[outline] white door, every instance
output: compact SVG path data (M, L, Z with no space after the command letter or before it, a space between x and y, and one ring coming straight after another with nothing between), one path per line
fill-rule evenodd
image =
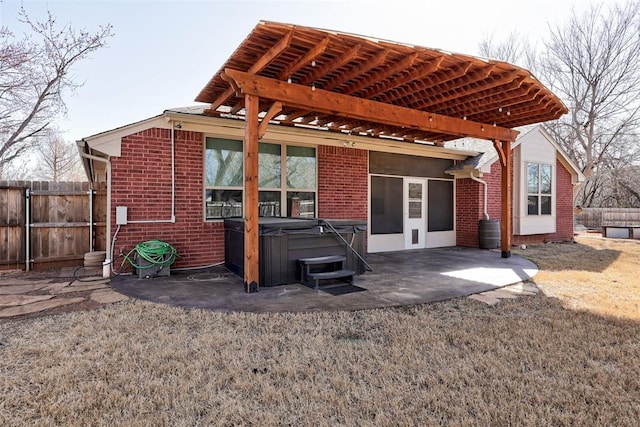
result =
M404 205L403 209L404 217L404 231L405 249L426 248L426 179L404 178Z

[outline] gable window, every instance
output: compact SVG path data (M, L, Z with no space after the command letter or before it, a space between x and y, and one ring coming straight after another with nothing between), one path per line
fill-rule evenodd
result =
M312 147L301 147L260 142L259 147L259 170L258 174L259 190L259 216L296 216L315 217L316 181L316 150ZM207 137L205 144L205 192L204 190L205 219L219 219L242 216L243 168L243 148L242 141Z
M551 165L534 163L527 163L527 211L528 215L552 215L552 169Z

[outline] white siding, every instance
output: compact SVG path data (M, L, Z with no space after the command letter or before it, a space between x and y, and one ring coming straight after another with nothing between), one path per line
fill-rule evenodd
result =
M556 150L553 145L539 129L537 128L522 137L519 145L514 151L514 211L513 219L514 235L527 235L553 233L556 231L556 155ZM526 179L527 163L534 163L551 165L552 169L552 214L539 216L535 215L529 216L527 212L527 184Z

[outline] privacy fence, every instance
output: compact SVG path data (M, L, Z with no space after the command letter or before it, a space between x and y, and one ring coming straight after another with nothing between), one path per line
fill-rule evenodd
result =
M52 267L68 265L82 265L85 252L104 250L106 235L106 184L92 187L86 182L0 181L0 269L44 269Z
M575 218L576 224L582 225L589 229L601 229L603 222L611 223L612 222L630 225L640 223L640 208L583 208L581 212L576 213Z

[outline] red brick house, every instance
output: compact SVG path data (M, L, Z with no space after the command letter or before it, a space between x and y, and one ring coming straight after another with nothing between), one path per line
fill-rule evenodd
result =
M370 252L446 246L478 246L478 221L484 218L484 184L473 180L471 176L487 183L487 213L490 218L500 219L500 169L492 143L464 140L451 147L404 147L351 135L347 141L343 135L273 125L269 127L261 143L260 155L265 159L261 174L261 215L291 216L294 203L299 206L297 214L325 218L366 220L368 224L367 240ZM176 266L200 266L224 261L223 217L241 215L241 140L244 129L242 120L205 117L201 107L168 110L156 117L79 140L81 148L90 147L93 157L98 153L108 155L111 172L111 237L116 231L116 206L127 207L127 224L120 227L113 250L116 255L148 239L158 239L171 243L181 254ZM584 177L542 127L536 127L514 142L513 242L518 244L548 241L570 241L573 237L573 190ZM84 160L92 180L106 181L106 162L90 158ZM526 186L528 173L546 177L542 191L528 192ZM217 162L220 158L226 162L225 172Z
M158 116L79 140L78 144L90 181L108 181L108 250L111 258L145 240L158 239L171 243L181 255L176 266L203 266L224 260L224 218L241 215L254 230L257 216L300 216L367 221L367 246L369 252L450 246L478 246L478 221L486 216L502 220L503 229L513 224L513 242L572 240L573 211L572 206L573 188L583 177L547 133L538 127L517 140L514 128L557 118L567 111L563 104L527 71L511 64L358 36L284 24L260 23L195 99L208 105L167 110ZM510 235L502 234L502 256L509 256ZM255 280L254 260L250 268L245 285ZM463 137L485 140L485 144L474 142ZM257 240L249 240L249 247L257 247Z

